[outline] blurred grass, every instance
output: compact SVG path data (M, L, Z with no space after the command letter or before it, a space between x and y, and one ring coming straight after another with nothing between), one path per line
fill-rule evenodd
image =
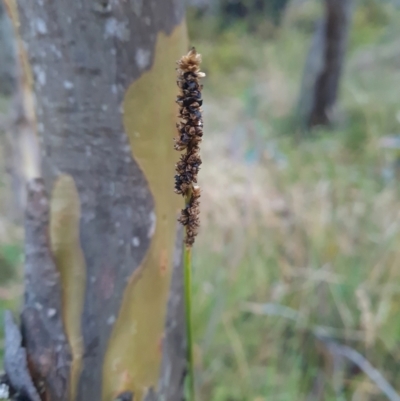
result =
M201 179L202 195L202 231L194 258L194 310L198 388L201 400L213 401L366 400L385 400L380 390L360 371L348 365L341 376L333 373L331 358L316 339L315 332L323 332L326 337L357 349L376 367L399 393L400 349L400 207L400 194L396 162L398 151L381 149L381 137L399 134L400 112L400 10L387 2L361 0L355 12L341 91L338 122L335 131L318 130L308 139L297 142L291 115L296 104L303 68L315 22L321 11L319 4L311 2L289 7L280 27L269 38L246 34L242 26L234 26L217 35L210 20L189 21L192 42L203 54L205 72L205 133Z
M0 361L2 361L3 355L3 312L5 309L16 310L21 294L21 279L22 255L21 228L15 225L11 218L11 214L9 209L11 196L10 191L10 186L6 176L6 159L5 154L6 150L5 126L6 128L7 115L9 111L10 99L0 95Z

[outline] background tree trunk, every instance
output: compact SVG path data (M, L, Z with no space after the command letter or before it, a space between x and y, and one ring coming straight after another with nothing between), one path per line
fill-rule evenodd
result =
M23 0L9 1L9 8L24 44L28 62L26 68L32 72L34 92L36 96L34 128L41 144L41 174L44 184L38 179L32 184L28 198L26 250L26 293L22 316L22 342L26 347L29 371L36 389L51 400L113 400L121 394L123 399L150 400L158 394L165 400L175 401L182 398L185 364L181 269L181 241L177 235L176 217L182 201L173 192L174 164L177 157L172 140L175 135L176 106L175 61L187 51L183 4L178 0L139 1L77 0L73 2L36 0L28 4ZM19 374L9 368L10 380ZM49 197L48 211L41 209ZM11 354L6 352L5 362L12 360ZM17 380L17 390L24 388Z
M0 1L0 94L9 96L14 92L16 78L15 71L15 59L14 38L11 23L2 3Z
M325 0L325 14L323 19L318 23L306 63L299 103L299 116L301 121L305 122L304 126L313 127L319 125L329 125L332 121L334 108L336 103L341 75L343 67L352 13L352 0Z

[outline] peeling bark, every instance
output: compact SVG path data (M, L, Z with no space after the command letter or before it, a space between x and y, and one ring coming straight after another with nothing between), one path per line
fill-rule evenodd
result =
M38 179L29 183L25 229L25 299L21 316L22 332L33 379L39 388L44 386L43 390L51 400L63 400L67 398L69 379L70 360L71 358L69 346L65 334L62 320L61 287L60 277L51 254L49 240L49 202L45 192L42 180Z
M65 315L69 301L64 298L60 315L56 306L52 306L52 296L60 297L65 288L55 289L51 294L46 292L47 284L30 274L26 289L26 301L22 316L23 333L30 359L41 377L49 378L45 393L49 400L68 399L67 393L73 395L71 399L84 401L105 399L102 390L104 359L126 289L139 271L151 248L158 253L151 256L164 267L164 253L153 244L155 226L163 223L164 216L156 221L154 209L161 202L169 202L150 189L148 177L135 158L124 126L122 105L126 92L133 83L153 68L157 38L160 33L170 35L177 26L183 24L183 4L180 0L138 1L78 0L74 2L36 0L30 3L23 0L17 0L20 24L19 32L24 43L33 77L36 106L37 134L41 142L42 173L46 190L50 195L60 175L68 175L76 186L81 207L79 242L84 256L86 280L80 325L82 332L82 356L77 389L69 388L69 355L61 337L57 341L48 330L48 319ZM182 396L182 381L185 363L184 352L183 297L178 294L182 289L180 256L175 264L166 329L166 337L159 386L153 391L166 400L179 400ZM27 256L40 252L40 238L27 236ZM135 381L127 371L127 381L121 380L120 393L114 394L114 398L130 391ZM36 307L33 295L40 284L44 287L39 302L47 308L47 321L42 311ZM166 113L168 126L174 130L174 106ZM153 95L154 100L163 95L163 78L155 86L160 90ZM165 162L174 164L174 160L164 160L162 153L159 160L153 160L163 170ZM65 353L51 352L60 339ZM39 354L44 355L52 368L47 371ZM164 185L165 191L170 191L173 197L173 175L170 184ZM171 231L164 236L172 239L176 233ZM135 115L140 119L140 111L128 110ZM50 270L45 273L45 278L53 275ZM49 256L44 254L35 254L37 258ZM175 65L167 65L168 69L174 70ZM50 308L57 311L55 315L49 312ZM166 139L172 145L172 136ZM156 147L158 143L148 143Z
M4 316L5 336L5 341L4 366L7 377L7 384L9 385L11 395L17 394L27 398L32 401L40 401L40 397L33 382L28 368L27 355L26 350L22 344L22 337L19 328L14 321L11 312L6 311Z

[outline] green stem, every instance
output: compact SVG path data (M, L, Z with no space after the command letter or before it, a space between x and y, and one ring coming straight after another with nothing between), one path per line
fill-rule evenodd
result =
M191 272L191 247L184 245L184 285L186 320L187 351L188 369L189 401L195 401L194 371L193 350L192 318L191 314L192 310L191 303L191 291L192 287Z

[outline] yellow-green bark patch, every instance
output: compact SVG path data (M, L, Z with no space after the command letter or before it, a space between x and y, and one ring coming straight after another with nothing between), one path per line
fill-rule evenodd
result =
M68 175L61 175L56 181L53 188L50 207L50 234L51 248L54 255L56 265L61 275L62 289L63 320L67 337L71 348L72 358L70 385L70 399L74 401L81 368L81 362L83 351L83 347L81 331L81 317L84 299L86 271L84 258L80 243L79 230L81 212L79 196L73 178Z
M103 401L109 401L121 391L133 391L136 401L141 401L147 388L157 387L162 354L162 343L172 269L177 213L183 202L174 193L174 167L177 155L173 148L173 141L177 111L175 100L177 94L175 69L177 60L187 51L186 28L183 22L168 36L163 33L158 34L153 65L150 71L146 72L128 88L124 101L124 124L126 132L129 137L134 158L141 168L147 180L155 202L156 225L149 249L141 265L132 276L125 292L120 312L112 334L103 367Z

